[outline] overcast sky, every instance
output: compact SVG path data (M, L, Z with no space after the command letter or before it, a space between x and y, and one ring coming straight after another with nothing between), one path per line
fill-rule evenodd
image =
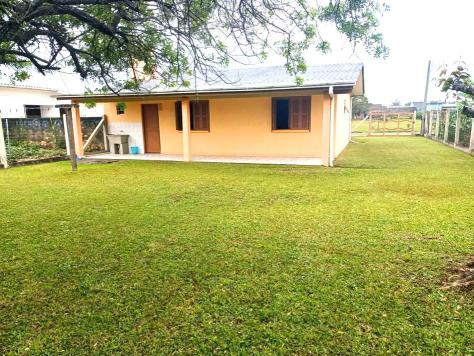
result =
M390 55L386 60L370 58L361 48L354 55L348 45L339 39L334 44L332 53L328 56L314 55L307 58L308 63L339 61L362 61L365 66L365 72L366 94L371 102L388 104L398 98L404 103L412 100L417 101L423 100L426 77L427 65L429 59L433 60L432 71L433 78L438 75L440 66L444 63L451 64L461 58L470 64L470 69L474 70L474 46L472 41L474 4L474 0L388 0L391 9L381 18L381 30L390 49ZM444 99L445 95L438 91L435 81L431 81L429 99ZM339 36L331 33L331 39Z
M307 64L339 62L363 62L365 66L365 74L366 94L371 102L389 104L397 98L403 103L410 101L423 101L427 64L429 59L433 60L432 77L436 77L439 67L444 63L453 63L461 58L468 63L474 63L474 47L472 43L472 15L474 11L474 0L386 0L391 9L381 18L381 30L390 49L390 57L384 60L371 58L360 48L354 54L351 47L335 31L328 28L321 28L323 36L332 43L332 52L328 55L323 55L314 51L307 53ZM79 93L83 90L78 79L68 75L47 77L35 77L34 84L39 86L56 87L62 91ZM445 98L432 80L430 84L429 100ZM271 55L265 65L283 64L282 59ZM474 71L474 64L469 67Z

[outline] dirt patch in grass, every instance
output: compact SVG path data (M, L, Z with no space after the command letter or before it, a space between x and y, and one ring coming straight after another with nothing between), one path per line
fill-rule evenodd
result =
M468 260L468 262L453 270L443 287L443 289L460 289L465 290L474 291L474 256Z

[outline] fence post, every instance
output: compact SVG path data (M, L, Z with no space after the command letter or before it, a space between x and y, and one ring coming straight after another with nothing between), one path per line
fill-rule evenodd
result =
M6 144L9 149L10 147L10 140L9 123L8 118L5 118L6 137L7 141Z
M440 111L438 111L440 110L436 111L436 119L435 134L435 138L437 141L439 137L440 121Z
M472 154L474 154L474 118L471 118L471 132L470 137L469 152Z
M400 133L400 113L397 113L397 137Z
M68 127L67 123L66 116L64 113L62 116L63 122L64 134L65 138L66 148L67 155L70 155L70 144L69 140Z
M368 131L368 136L371 136L371 132L372 118L372 113L369 113L369 120L368 118L369 122Z
M386 113L383 113L383 136L385 136L386 128Z
M418 111L414 110L413 115L412 131L412 135L415 135L415 131L416 121L417 112Z
M430 137L431 135L431 111L427 111L426 114L426 128L425 135L426 137Z
M446 109L445 112L445 124L444 133L443 142L446 143L448 142L449 129L450 119L450 109Z
M456 116L456 122L455 135L454 146L459 146L460 140L461 119L461 114L459 110L460 109L457 109Z
M4 168L8 168L8 163L7 152L5 144L4 136L3 132L3 128L1 116L0 117L0 163L2 164Z

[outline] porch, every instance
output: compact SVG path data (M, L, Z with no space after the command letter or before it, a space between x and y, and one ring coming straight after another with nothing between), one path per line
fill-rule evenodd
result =
M241 156L230 157L228 156L215 156L195 155L191 158L193 162L220 163L254 164L288 165L311 166L319 166L323 164L322 159L309 157L263 157ZM135 160L158 161L172 161L181 162L186 161L182 154L162 154L156 153L134 154L124 154L100 153L98 154L89 154L84 157L85 159L104 160Z

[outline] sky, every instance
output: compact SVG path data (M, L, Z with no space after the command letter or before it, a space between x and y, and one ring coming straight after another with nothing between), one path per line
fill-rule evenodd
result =
M337 34L331 33L329 40L333 40L332 53L327 56L311 52L306 58L308 64L315 64L323 62L363 62L365 70L365 80L366 94L371 102L375 103L390 104L397 99L404 103L411 101L423 101L428 60L432 59L432 73L429 90L429 100L444 99L446 94L440 92L437 87L435 78L439 75L439 68L444 64L451 65L461 59L468 63L470 69L474 71L474 46L472 45L474 0L385 0L391 9L382 16L380 29L384 37L386 45L390 48L390 56L386 59L375 59L364 53L363 49L359 49L354 53L348 44Z
M390 11L385 13L380 21L381 25L380 29L384 36L386 45L391 49L388 59L376 59L366 54L361 47L354 52L351 46L333 29L324 27L320 29L323 37L331 42L332 50L330 54L324 55L313 50L306 54L307 65L326 63L355 62L363 62L365 70L365 82L366 94L372 103L390 104L397 99L402 103L423 100L428 59L433 61L428 100L443 100L446 94L440 92L436 85L435 79L439 73L439 68L444 64L452 64L461 59L467 62L470 69L474 71L474 47L472 43L472 15L474 11L474 0L384 0L390 7ZM28 83L39 86L60 88L62 92L77 93L83 92L83 87L77 76L67 75L45 77L36 76ZM283 61L280 57L271 55L265 63L257 63L254 65L282 65Z

